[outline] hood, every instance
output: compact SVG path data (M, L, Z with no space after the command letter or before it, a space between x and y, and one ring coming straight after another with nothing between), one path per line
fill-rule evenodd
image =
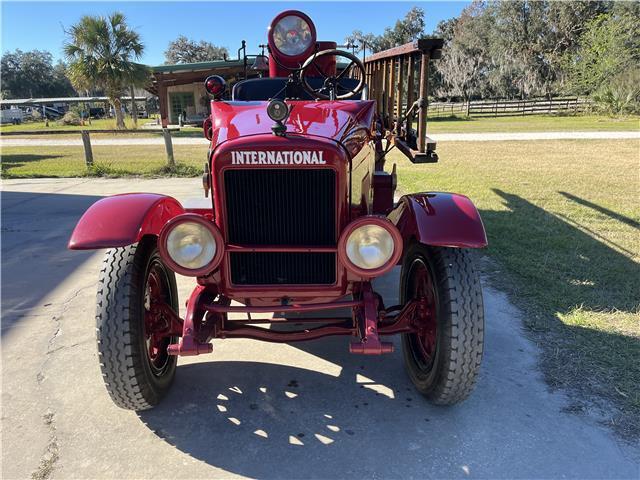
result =
M357 129L372 130L375 101L371 100L351 101L287 101L291 111L286 123L288 133L295 134L317 136L341 142L352 132ZM211 102L212 138L212 146L215 147L226 141L251 135L270 134L274 121L269 118L266 111L268 102L264 101L235 101L223 102Z

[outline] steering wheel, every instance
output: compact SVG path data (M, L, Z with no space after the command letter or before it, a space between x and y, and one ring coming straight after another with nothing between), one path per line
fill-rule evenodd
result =
M335 100L347 99L359 93L364 89L366 73L362 61L353 54L349 52L335 49L330 49L318 52L307 59L301 68L300 75L303 89L316 99ZM319 59L326 56L344 57L351 61L344 70L338 75L327 75L315 62ZM360 72L358 85L352 89L347 88L340 83L341 79L344 79L346 74L354 65ZM314 70L324 79L323 86L314 89L309 83L306 73ZM340 88L345 93L339 93Z

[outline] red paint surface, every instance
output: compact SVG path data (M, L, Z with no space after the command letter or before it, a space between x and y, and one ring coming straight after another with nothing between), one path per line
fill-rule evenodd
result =
M477 209L468 197L452 193L419 193L403 196L400 200L399 204L387 217L397 226L405 240L405 246L412 237L422 243L435 246L469 248L482 248L487 246L487 240L485 230Z
M83 215L78 222L72 234L68 244L68 248L74 250L94 249L126 246L137 242L146 234L158 234L165 223L175 216L184 213L184 209L178 201L171 197L157 194L141 193L133 193L113 196L104 198L93 204Z
M378 354L391 352L393 348L391 344L380 341L379 335L388 335L402 333L416 332L416 312L422 304L417 300L412 300L403 306L397 305L382 311L378 298L368 282L357 283L356 290L360 300L334 302L326 304L304 305L274 305L269 308L251 306L245 307L230 306L230 299L223 296L214 301L218 292L214 287L197 286L192 293L187 305L187 313L183 326L183 337L180 343L171 345L168 350L171 355L194 355L211 352L211 346L208 342L213 338L247 338L272 342L286 342L305 341L333 335L343 335L361 338L351 349L353 353ZM310 323L318 323L319 327L280 331L247 325L249 323L272 323L266 319L257 319L227 320L227 313L268 312L312 312L346 307L352 307L351 317L328 317L282 318L276 319L277 323L299 324ZM205 311L210 312L203 317Z
M213 345L208 342L202 342L198 337L199 330L202 329L202 320L206 312L204 306L209 299L209 295L205 288L201 286L196 286L187 302L185 318L183 322L183 326L182 335L178 344L170 344L167 351L171 355L193 356L205 353L211 353L213 350Z
M359 300L351 301L339 301L328 303L319 303L311 305L279 305L267 307L253 306L210 305L203 307L208 311L220 313L265 313L276 312L280 313L303 312L310 312L336 309L340 308L361 307L363 302Z
M285 123L288 133L317 136L331 139L340 142L344 142L354 130L363 129L371 130L375 108L375 102L371 100L355 101L287 101L291 111L289 117ZM222 102L211 102L212 138L212 147L214 148L229 140L250 136L264 134L272 135L271 127L275 123L268 117L266 109L268 102L262 101Z

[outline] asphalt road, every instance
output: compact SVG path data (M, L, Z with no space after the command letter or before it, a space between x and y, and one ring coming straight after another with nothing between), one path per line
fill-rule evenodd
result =
M560 132L525 132L503 133L444 133L428 134L436 141L529 141L552 140L595 139L640 139L640 132L628 131L574 131ZM0 145L8 147L13 146L19 147L38 146L83 146L82 141L79 137L75 139L63 138L44 138L44 136L34 136L27 138L14 138L6 137L0 138ZM95 138L91 140L92 145L99 146L148 145L164 145L164 138L156 137L152 138L130 137L126 138ZM176 145L206 145L210 142L204 138L182 137L176 137L171 140Z
M224 478L229 477L312 478L639 478L638 449L620 443L593 417L567 414L568 399L560 392L550 393L536 365L538 350L521 332L521 316L503 294L485 285L487 332L485 357L477 390L466 403L452 408L432 407L413 390L403 370L400 352L377 358L349 355L345 338L331 338L308 343L277 345L244 340L214 341L214 355L180 359L175 386L163 405L141 415L119 409L110 402L100 377L94 338L94 305L95 285L102 252L67 252L65 244L78 216L100 196L129 191L156 191L182 198L201 195L197 179L143 180L5 180L2 202L2 478ZM390 304L397 293L397 270L376 283ZM188 279L179 279L182 299L194 283Z

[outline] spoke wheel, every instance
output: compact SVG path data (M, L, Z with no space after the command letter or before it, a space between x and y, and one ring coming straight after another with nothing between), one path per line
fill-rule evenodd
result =
M432 368L436 357L438 324L437 319L437 294L428 264L421 258L416 258L410 267L408 291L410 300L423 300L426 310L417 309L414 318L414 324L418 326L418 333L409 335L409 341L411 345L411 353L415 361L424 372L429 372Z
M163 376L169 364L170 357L167 352L167 347L177 339L165 333L170 326L169 319L158 313L154 306L161 303L172 305L170 282L166 267L159 260L154 259L150 266L145 289L144 308L144 333L147 356L152 373L156 376Z

